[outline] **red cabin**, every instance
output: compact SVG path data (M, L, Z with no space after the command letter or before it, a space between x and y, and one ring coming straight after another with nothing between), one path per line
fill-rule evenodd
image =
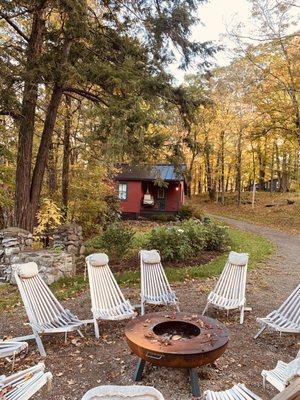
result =
M130 166L123 163L120 173L116 176L118 195L121 202L121 210L124 217L131 218L136 218L139 216L149 216L163 213L176 214L184 203L185 197L185 183L183 173L184 165L181 165L178 172L174 165L164 164L160 164L153 166Z

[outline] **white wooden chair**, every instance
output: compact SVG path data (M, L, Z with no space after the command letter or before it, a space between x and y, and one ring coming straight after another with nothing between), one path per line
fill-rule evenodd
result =
M300 283L291 294L278 309L273 311L264 318L258 318L257 320L262 326L258 333L254 337L255 339L268 327L273 330L277 331L281 333L300 333Z
M228 311L234 309L240 309L240 323L243 324L244 320L244 311L252 309L250 308L246 308L246 299L245 294L246 288L247 268L249 257L249 255L245 253L238 253L231 251L225 266L215 287L208 297L206 306L202 314L204 315L210 305L211 306Z
M7 361L12 363L12 369L14 369L16 355L22 352L23 351L28 351L28 344L27 342L7 341L0 341L0 358L5 358Z
M215 391L208 390L204 392L204 400L262 400L262 399L251 391L243 384L238 383L228 390L215 392Z
M99 319L104 320L111 320L116 321L130 318L135 315L134 310L129 301L125 299L108 265L109 260L107 255L103 253L95 253L86 257L91 298L93 319L95 331L95 337L99 340L99 328L97 320Z
M65 333L65 337L69 331L77 331L81 337L82 335L79 329L85 324L81 321L68 310L64 309L45 283L39 274L37 264L33 262L29 263L14 265L14 276L16 281L26 310L30 325L33 331L33 335L36 341L41 356L45 357L46 353L40 335L46 334ZM29 337L22 337L18 340L24 339Z
M26 342L6 341L0 341L0 358L5 358L14 357L21 352L28 349L28 343Z
M7 377L5 376L0 376L0 398L4 400L25 400L29 399L48 382L49 387L52 379L52 374L49 372L44 373L45 367L44 363L41 363L22 371L13 374Z
M141 314L145 315L145 304L164 305L174 305L179 312L180 312L175 292L171 288L161 263L161 258L159 252L156 250L141 250L139 253L140 257L141 273Z
M276 367L272 370L262 370L261 374L263 378L263 387L266 388L266 382L268 382L274 386L278 391L282 392L289 384L292 380L300 376L300 357L296 357L292 362L286 363L282 361L278 361Z
M146 400L164 400L163 396L159 391L152 387L144 386L108 386L102 386L96 387L88 391L82 398L82 400L119 400L123 399Z

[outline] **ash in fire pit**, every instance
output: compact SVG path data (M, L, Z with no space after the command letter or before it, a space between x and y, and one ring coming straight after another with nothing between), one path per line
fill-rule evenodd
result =
M190 339L194 338L200 334L200 328L192 323L180 321L169 321L163 322L158 324L154 326L153 331L156 335L160 336L164 340L173 340Z

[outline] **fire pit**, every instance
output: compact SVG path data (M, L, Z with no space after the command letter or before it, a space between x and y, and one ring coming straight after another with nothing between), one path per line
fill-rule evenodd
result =
M192 392L194 396L199 397L200 393L198 379L195 368L203 365L212 363L223 354L227 346L229 336L228 331L225 326L213 319L201 315L178 312L159 312L144 315L130 321L126 327L125 334L127 342L132 351L140 358L135 375L135 381L141 380L144 367L146 362L156 365L175 368L185 368L189 370L190 375Z

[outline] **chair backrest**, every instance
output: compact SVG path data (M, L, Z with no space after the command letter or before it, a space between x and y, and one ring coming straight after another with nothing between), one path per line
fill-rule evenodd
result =
M102 310L104 311L116 308L121 304L126 302L126 301L115 278L108 265L109 260L106 254L102 253L95 253L86 257L86 261L88 269L88 273L91 296L92 309L97 310Z
M291 321L297 325L300 326L300 283L295 289L279 308L277 312L284 316L290 321Z
M245 253L230 252L228 259L218 281L214 290L214 292L221 296L230 299L237 299L242 301L245 296L247 269L249 255Z
M32 276L25 277L21 272L35 264L36 270L38 268L36 263L27 263L23 264L18 264L13 266L15 272L14 275L27 313L30 323L37 325L50 324L49 328L51 328L53 322L59 322L64 325L64 321L68 321L69 318L66 312L49 288L38 273L34 274L29 274Z
M163 294L172 292L172 290L161 263L161 259L158 251L156 250L146 251L148 250L141 250L139 253L140 257L141 273L141 294L147 297L158 297Z
M41 363L22 371L18 372L7 377L4 376L0 377L0 390L3 389L5 393L3 399L12 400L27 400L31 398L43 385L52 380L52 374L49 372L44 373L45 365L42 363Z
M92 389L87 392L82 398L82 400L118 400L122 399L142 400L164 400L163 396L159 391L152 387L144 386L112 386L108 385L106 386L100 386Z
M15 354L17 354L23 350L27 349L28 347L28 343L26 342L5 341L4 341L0 341L0 358L9 357Z

